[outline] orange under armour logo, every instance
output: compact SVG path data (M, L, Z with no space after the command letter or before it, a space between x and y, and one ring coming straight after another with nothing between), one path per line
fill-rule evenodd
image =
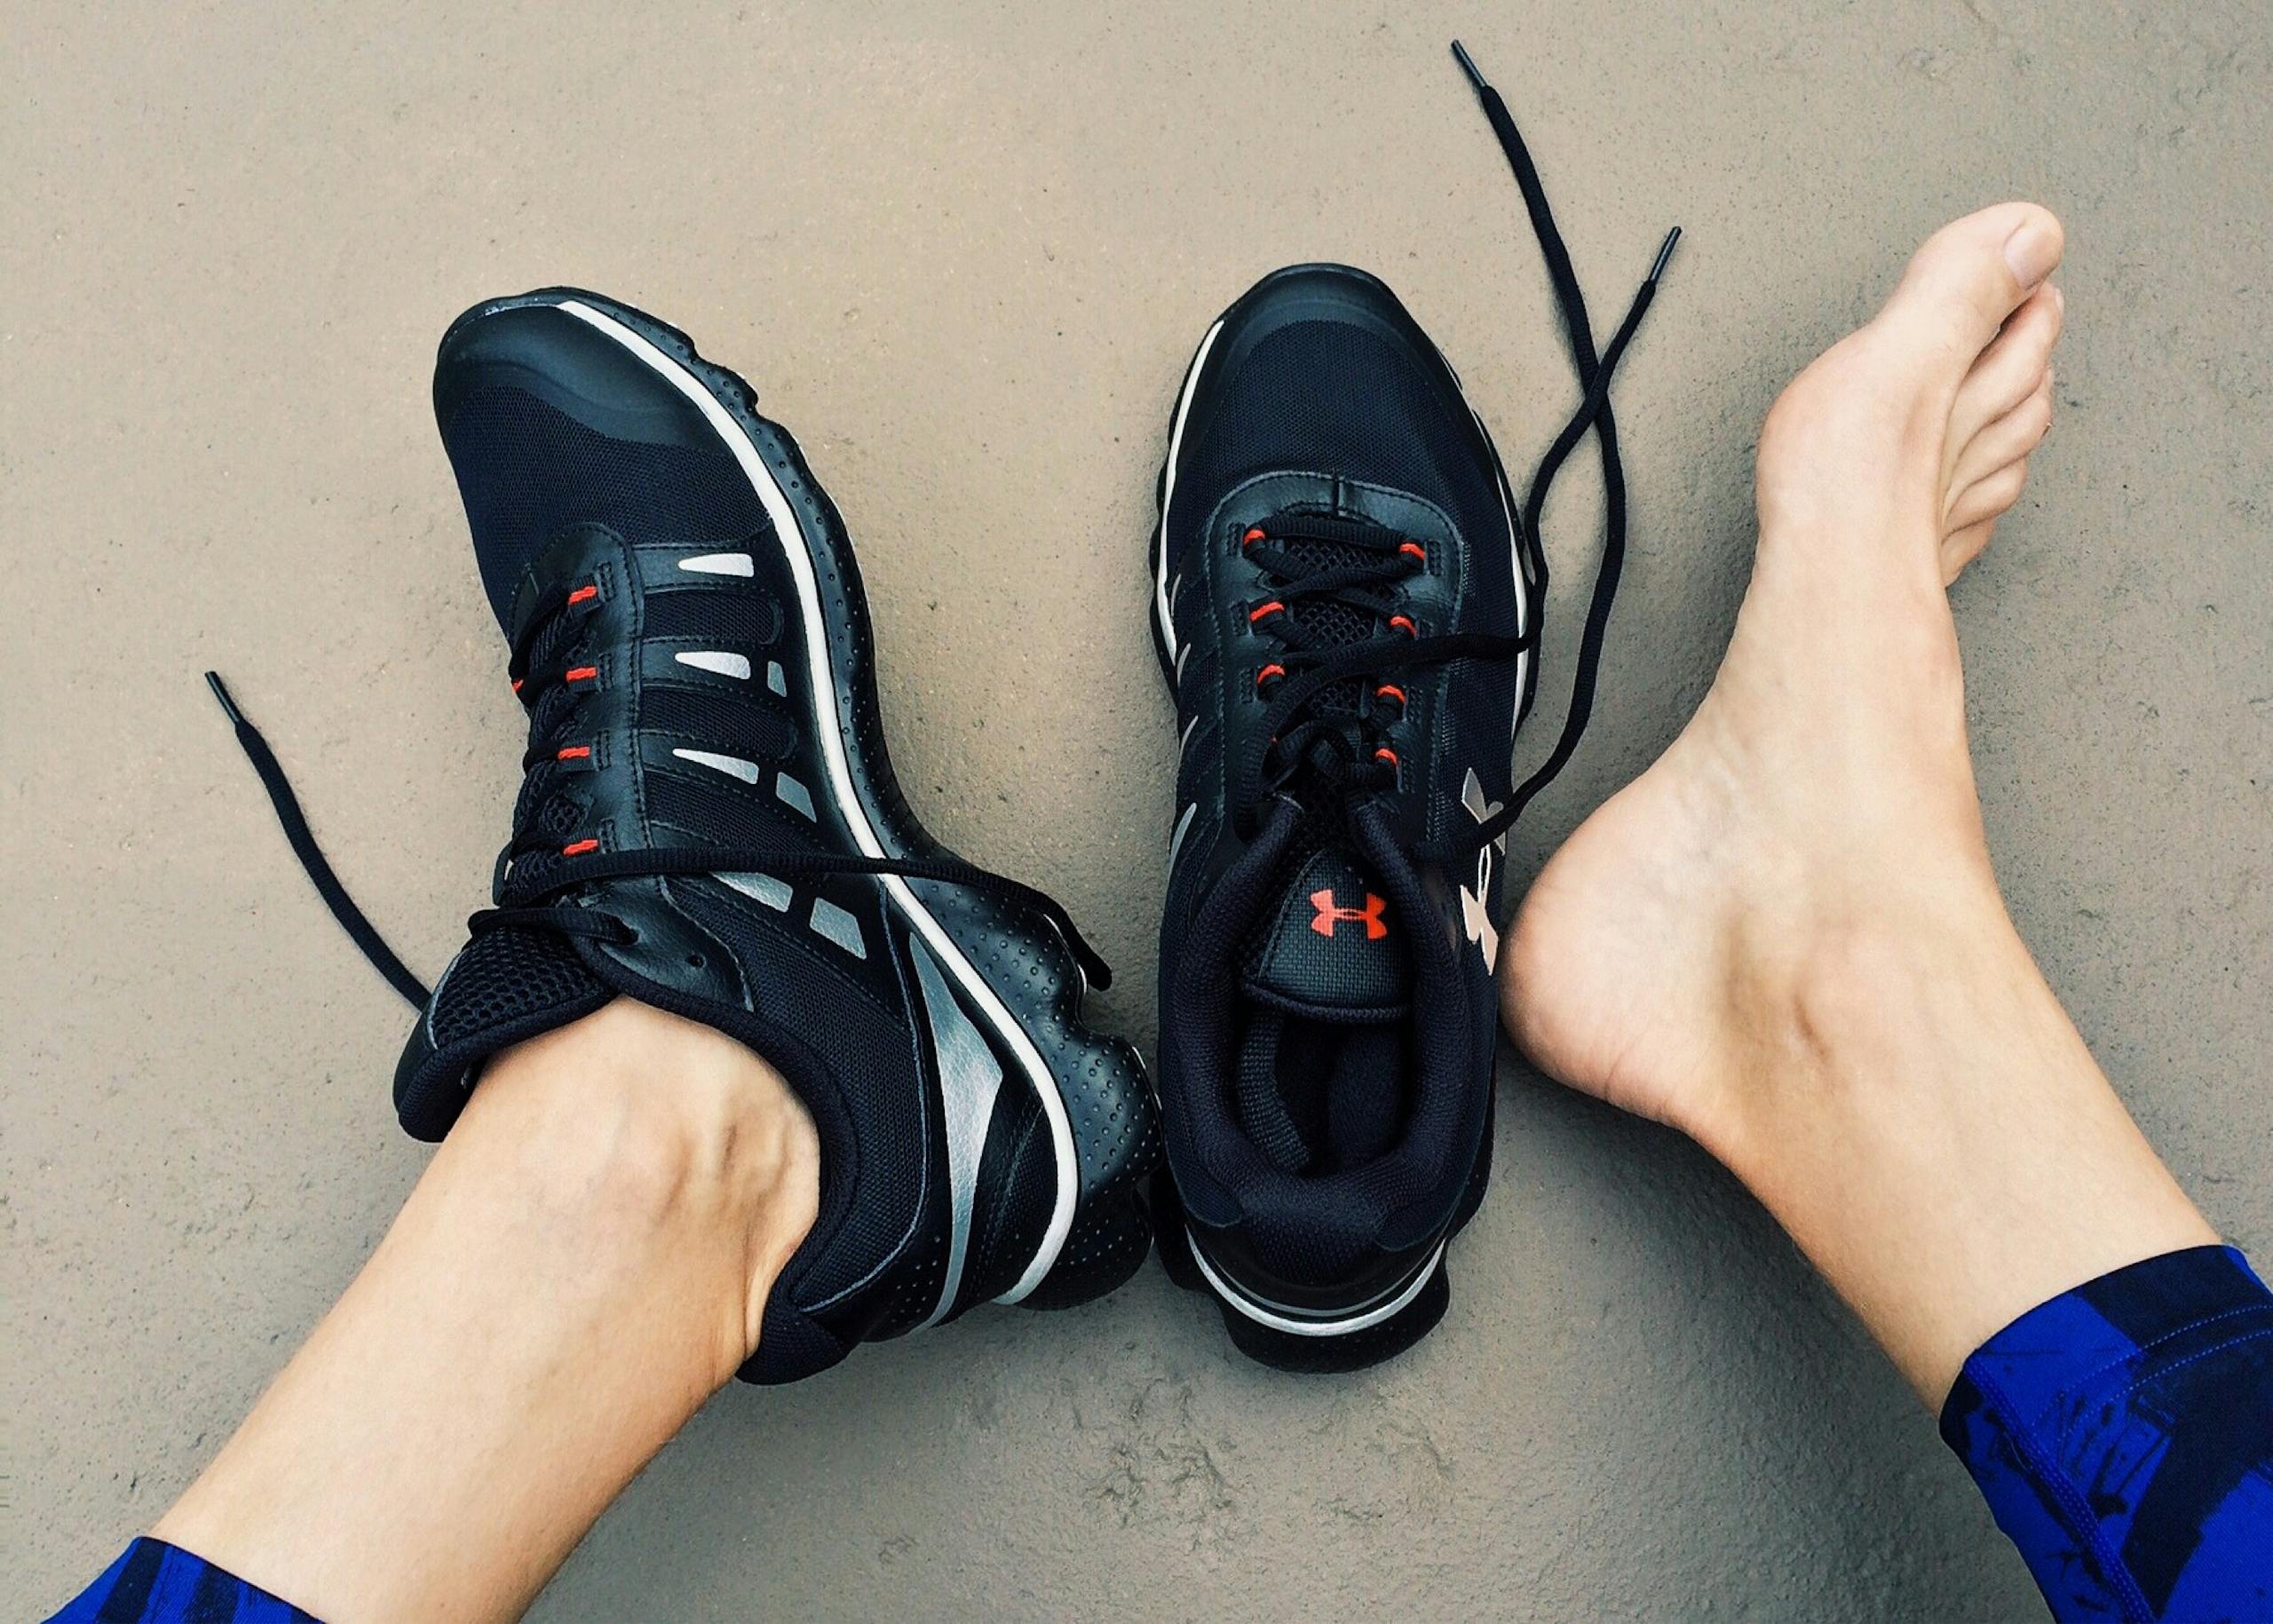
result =
M1362 908L1336 907L1333 890L1322 889L1311 894L1311 899L1316 911L1311 928L1321 935L1334 937L1337 921L1363 922L1368 940L1382 939L1390 932L1383 918L1386 904L1382 897L1367 893Z

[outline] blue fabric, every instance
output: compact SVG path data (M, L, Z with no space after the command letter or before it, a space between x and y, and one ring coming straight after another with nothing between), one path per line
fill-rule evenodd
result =
M1999 1525L2018 1547L2057 1618L2065 1620L2273 1620L2273 1296L2235 1249L2206 1246L2155 1257L2103 1276L2036 1308L1990 1339L1967 1362L1942 1412L1941 1434L1972 1472Z
M312 1616L189 1553L159 1541L145 1538L135 1541L102 1576L49 1620L46 1624L319 1624Z

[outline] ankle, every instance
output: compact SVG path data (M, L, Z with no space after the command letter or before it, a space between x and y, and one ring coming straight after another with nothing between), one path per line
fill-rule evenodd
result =
M630 1000L618 1000L593 1015L503 1052L489 1064L451 1140L507 1151L540 1221L575 1231L594 1271L646 1269L659 1248L717 1260L723 1378L754 1349L764 1303L777 1277L808 1232L818 1209L820 1140L809 1114L769 1063L719 1033Z
M1947 1016L1947 1003L2014 980L2014 956L2026 960L2001 908L1945 889L1938 896L1913 895L1905 887L1870 897L1859 881L1843 894L1817 896L1767 915L1746 918L1733 930L1730 1001L1735 1028L1731 1097L1744 1112L1815 1110L1834 1105L1841 1092L1870 1077L1882 1089L1887 1051L1915 1041Z
M1991 883L1976 886L1960 872L1934 883L1872 879L1883 867L1851 852L1827 860L1785 842L1743 843L1758 849L1720 858L1721 883L1688 907L1691 945L1683 974L1693 994L1680 1013L1686 1034L1683 1074L1651 1090L1665 1108L1649 1113L1687 1134L1738 1170L1755 1144L1772 1151L1784 1113L1827 1106L1890 1039L1911 1029L1917 1018L1903 1011L1935 1002L1945 978L1965 977L1960 965L1986 957L1987 944L2007 939L2026 961Z
M1746 1032L1738 1081L1693 1135L1738 1175L1853 1305L1927 1400L1936 1403L1968 1351L2033 1304L2118 1266L2215 1237L2140 1134L2000 908L1952 898L1937 917L1892 910L1816 937L1786 978L1754 991L1757 1018Z
M1908 1093L1952 1085L1952 1074L1928 1054L1936 1037L1957 1023L1972 1031L1992 1018L2010 1027L2036 1015L2028 992L2043 985L1992 885L1953 875L1936 880L1833 883L1802 871L1791 875L1782 898L1734 910L1722 929L1722 997L1713 1086L1687 1091L1688 1112L1675 1122L1740 1174L1773 1159L1789 1144L1793 1122L1891 1110Z
M732 1374L754 1345L758 1308L813 1216L818 1160L811 1123L772 1069L717 1033L624 1002L496 1056L373 1257L215 1462L156 1527L158 1533L332 1619L516 1618L606 1502Z

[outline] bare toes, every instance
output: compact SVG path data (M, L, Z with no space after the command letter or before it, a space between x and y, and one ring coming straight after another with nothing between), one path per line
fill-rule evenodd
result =
M2029 299L2056 265L2064 242L2060 224L2047 210L2031 203L2014 202L1980 210L1942 227L1917 251L1879 321L1896 347L1923 355L1961 356L1966 366L1994 340L2010 315Z
M2026 479L2026 463L2024 460L2008 464L1968 487L1952 505L1947 521L1952 535L1986 522L1992 522L2011 508L2021 494Z
M1992 517L1946 536L1941 550L1943 583L1945 588L1952 584L1967 567L1985 550L1992 536L1997 520Z
M1997 337L1973 364L1960 385L1951 412L1948 444L1956 455L1972 437L2024 402L2043 376L2063 322L2064 297L2057 288L2047 284L2014 312Z
M1952 511L1967 489L1989 475L2027 456L2041 443L2054 419L2053 373L2047 367L2026 398L1975 434L1958 455L1949 482Z

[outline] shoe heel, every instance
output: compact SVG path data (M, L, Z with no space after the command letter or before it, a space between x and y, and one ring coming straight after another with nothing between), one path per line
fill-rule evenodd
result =
M1152 1197L1155 1240L1163 1267L1173 1283L1208 1300L1218 1311L1233 1345L1249 1358L1271 1368L1295 1374L1346 1374L1381 1364L1403 1353L1435 1328L1449 1304L1448 1252L1412 1301L1390 1319L1362 1330L1328 1336L1303 1336L1260 1324L1225 1302L1206 1280L1193 1259L1169 1174L1164 1167L1154 1177ZM1472 1196L1481 1197L1482 1179L1472 1184Z

